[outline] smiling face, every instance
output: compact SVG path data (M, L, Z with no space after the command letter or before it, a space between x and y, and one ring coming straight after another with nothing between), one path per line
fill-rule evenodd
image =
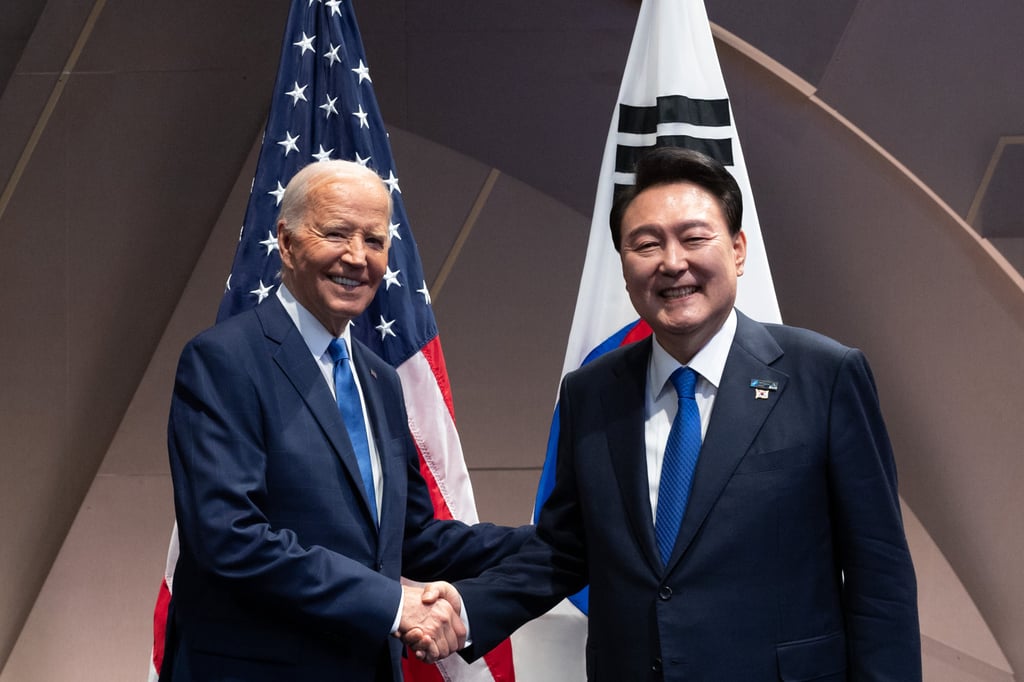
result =
M339 174L333 173L317 176L309 180L304 210L298 225L289 225L283 217L278 226L278 241L282 263L282 280L298 301L314 315L333 336L340 336L350 320L361 314L371 302L387 268L389 240L389 197L385 185L371 172L365 173Z
M727 318L735 302L737 279L742 274L746 253L746 238L741 230L735 237L731 236L719 202L714 196L696 184L684 181L651 186L637 194L623 213L621 231L621 262L627 291L635 309L652 328L660 344L677 360L685 364L713 337Z

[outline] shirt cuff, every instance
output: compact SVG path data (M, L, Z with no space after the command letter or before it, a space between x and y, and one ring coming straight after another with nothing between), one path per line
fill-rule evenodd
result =
M466 639L463 648L469 647L472 643L468 610L463 602L460 610L459 615L466 630Z
M394 634L398 633L401 619L403 604L403 600L400 598L398 606L397 611L390 634L394 635Z

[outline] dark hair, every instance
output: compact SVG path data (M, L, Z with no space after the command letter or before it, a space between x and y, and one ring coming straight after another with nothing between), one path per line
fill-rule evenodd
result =
M736 180L717 160L700 152L678 147L655 147L640 156L636 164L636 180L633 186L617 186L609 218L612 239L616 251L620 251L622 219L628 207L639 194L650 187L679 182L689 182L701 187L718 199L730 233L734 238L742 227L742 196Z

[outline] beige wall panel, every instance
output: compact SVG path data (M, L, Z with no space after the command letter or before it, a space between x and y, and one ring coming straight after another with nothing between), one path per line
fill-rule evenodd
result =
M441 331L452 387L457 421L469 467L484 468L541 467L578 288L589 227L588 219L508 176L501 176L434 308Z
M99 476L92 486L51 571L16 646L0 676L0 682L53 682L59 680L79 680L97 682L138 681L145 680L151 643L152 609L161 577L160 566L153 561L166 553L171 507L169 476Z
M471 469L470 472L480 520L505 525L521 525L531 522L536 490L540 476L541 468L513 469Z
M919 593L918 597L922 636L925 640L923 647L923 659L932 667L928 679L952 682L956 679L974 680L969 675L983 671L995 671L1007 679L1012 678L1010 666L978 609L940 550L911 509L903 504L904 523L918 578ZM957 663L962 674L969 676L960 678L936 677L938 669Z

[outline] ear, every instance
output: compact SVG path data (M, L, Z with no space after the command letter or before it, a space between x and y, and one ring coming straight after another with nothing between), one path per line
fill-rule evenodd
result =
M284 229L284 221L279 221L277 225L277 233L278 249L283 268L289 271L293 269L292 255L290 249L294 239L293 235L288 230Z
M733 244L737 276L743 275L747 252L746 248L747 242L745 233L741 229L733 239Z

